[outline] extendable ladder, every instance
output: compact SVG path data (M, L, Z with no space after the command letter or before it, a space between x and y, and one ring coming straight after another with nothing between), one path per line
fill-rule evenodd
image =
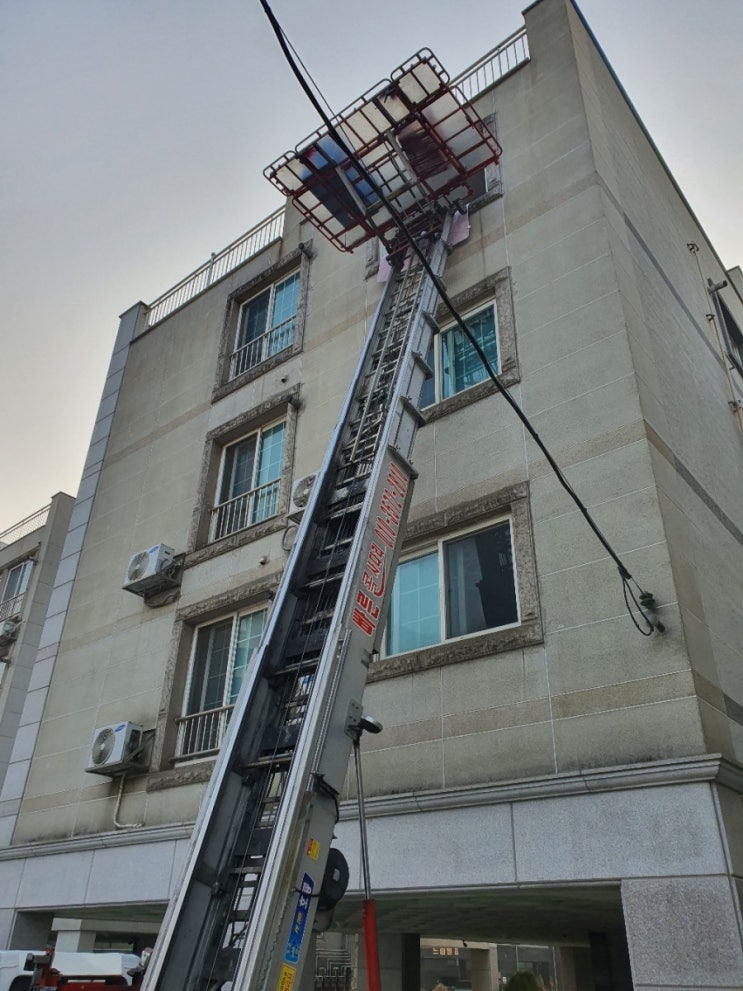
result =
M145 991L210 991L225 986L243 991L291 991L301 975L352 746L369 665L380 644L415 474L410 462L415 433L423 420L417 405L424 378L432 373L425 360L435 327L436 290L432 279L418 264L392 270L324 462L312 489L266 628L237 703L196 823L182 884L170 904L143 985ZM441 235L429 239L426 256L437 276L444 270L450 219L447 215Z

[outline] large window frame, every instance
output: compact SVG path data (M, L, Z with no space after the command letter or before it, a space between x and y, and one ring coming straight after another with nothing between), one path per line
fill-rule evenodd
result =
M713 293L721 319L721 325L725 342L727 356L739 375L743 376L743 334L724 299L717 293Z
M279 513L279 498L288 420L284 417L253 431L222 449L215 499L211 514L209 541L214 542L269 519Z
M300 273L298 269L286 277L273 283L240 305L234 346L230 360L229 380L233 380L243 373L261 364L267 359L293 346L298 314L300 290Z
M262 402L215 426L206 435L192 521L188 540L185 567L189 568L201 562L262 538L285 527L284 515L289 511L296 432L301 401L301 385L296 385L268 397ZM246 526L241 528L223 525L216 515L221 504L230 500L223 498L225 469L228 449L254 434L266 431L278 422L286 422L279 475L271 489L270 513L262 510L253 517L254 523L246 513ZM260 479L259 488L269 480ZM226 536L218 537L218 532L224 532Z
M371 682L451 665L543 643L544 637L541 614L532 528L528 482L524 481L445 509L418 517L413 513L406 528L405 543L401 557L403 564L444 543L454 541L468 534L482 532L504 520L509 519L517 596L519 622L448 638L438 643L396 654L385 653L370 666L369 678Z
M178 761L193 760L214 755L219 749L240 690L249 672L251 662L260 643L265 626L268 609L255 607L232 613L194 628L186 683L180 715L177 719L177 733L174 759Z
M32 570L35 563L33 559L26 559L8 568L4 576L3 589L0 599L0 621L8 619L21 613L23 602L28 586Z
M469 338L454 324L450 324L435 335L426 360L434 371L434 375L423 384L419 405L424 409L460 394L487 380L488 374ZM483 350L496 374L500 373L500 349L498 339L498 316L496 302L493 300L463 315L463 320Z
M303 347L309 289L309 274L310 262L313 255L311 241L307 241L273 264L265 265L265 258L249 262L248 271L255 273L229 295L224 318L217 365L217 373L212 398L213 403L249 383L300 352Z
M518 627L521 622L518 575L514 552L512 515L504 514L487 522L445 534L418 547L401 558L394 583L385 639L385 655L389 656L416 651L506 628ZM511 577L509 601L497 617L493 602L486 602L480 593L481 604L477 606L471 593L476 585L494 581L496 572L486 575L480 562L480 580L467 585L467 576L475 573L476 563L472 559L472 550L475 540L485 548L486 543L499 553L498 571ZM419 611L417 620L398 621L398 615L413 616L417 604ZM460 561L454 561L455 552Z
M520 377L510 277L510 270L506 268L457 293L452 294L452 303L467 323L482 314L491 312L494 333L496 368L499 379L504 386L510 387L520 382ZM473 368L475 360L479 363L479 359L465 336L452 325L450 311L442 304L436 309L435 318L442 330L434 336L427 360L434 376L423 385L420 401L427 422L431 422L496 392L496 387L483 368L478 380L448 394L442 384L442 351L458 338L465 353L472 356Z

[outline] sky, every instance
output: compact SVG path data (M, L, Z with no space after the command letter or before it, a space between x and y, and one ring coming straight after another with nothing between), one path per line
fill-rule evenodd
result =
M138 300L150 302L282 204L262 174L263 168L320 125L284 60L257 0L0 0L0 294L0 421L4 424L0 465L0 533L47 504L58 490L76 494L120 315ZM628 94L726 267L743 264L742 0L579 0L579 5ZM520 0L378 0L373 4L359 0L272 0L274 12L331 106L339 111L422 47L430 47L453 77L524 24Z

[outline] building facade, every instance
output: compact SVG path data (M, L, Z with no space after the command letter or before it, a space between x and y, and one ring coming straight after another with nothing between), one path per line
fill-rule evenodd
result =
M488 945L553 944L560 989L727 988L743 985L741 882L743 875L743 512L743 303L739 271L726 272L576 8L567 0L539 0L525 11L525 28L461 80L464 91L498 133L503 162L483 176L469 210L470 235L450 253L445 275L449 293L626 567L653 596L664 631L643 637L626 609L617 569L538 450L440 314L414 456L418 477L382 655L372 666L364 704L385 730L365 743L364 766L372 872L381 932L384 987L420 991L421 946L478 945L468 954L473 991L490 991L496 981ZM293 539L304 480L319 467L382 289L376 249L340 255L288 206L159 300L124 313L44 630L0 805L0 934L8 946L37 945L68 919L88 932L136 923L156 928L179 875L199 801ZM95 731L121 726L139 734L142 768L124 777L88 773ZM361 892L356 807L350 778L336 835L352 866L352 888L335 913L339 931L358 931ZM145 587L148 561L168 559L168 581Z
M17 741L22 740L29 712L23 717L27 695L32 686L32 678L42 628L47 611L74 502L74 498L64 493L57 493L49 504L0 534L0 790L4 784L13 748Z

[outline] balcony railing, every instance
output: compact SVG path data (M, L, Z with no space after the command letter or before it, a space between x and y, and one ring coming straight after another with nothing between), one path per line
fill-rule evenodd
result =
M1 622L13 616L21 615L25 591L13 597L0 602L0 622Z
M291 346L294 340L294 334L296 323L296 314L235 351L232 355L230 369L230 379L233 379L245 371L261 363L271 356L278 353Z
M30 515L11 527L0 533L0 547L9 545L32 532L41 528L46 524L51 506L50 504Z
M271 244L282 236L285 210L281 207L260 223L220 252L212 255L209 261L204 264L153 302L148 308L147 327L149 328L164 319L220 279Z
M178 727L175 758L180 759L207 756L216 752L220 748L233 707L229 705L215 709L180 717L176 721Z
M280 479L276 479L220 504L212 510L210 541L214 541L275 515L277 508L280 483Z
M481 93L511 71L529 60L528 40L525 26L517 31L454 79L453 83L460 89L468 101L472 101Z

